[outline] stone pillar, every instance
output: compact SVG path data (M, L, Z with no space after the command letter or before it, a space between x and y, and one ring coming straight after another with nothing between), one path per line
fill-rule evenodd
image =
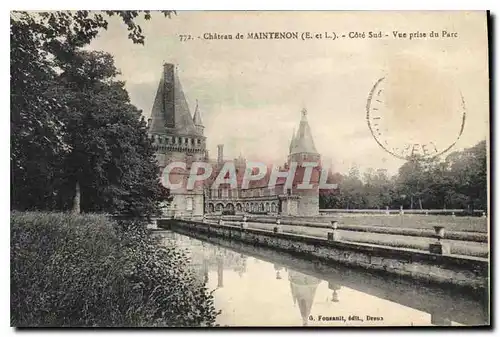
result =
M334 220L332 221L331 222L331 231L327 233L327 237L329 241L339 241L340 239L340 235L338 231L338 221Z
M441 241L444 237L444 233L445 231L443 226L434 226L435 232L435 233L434 237L438 240L434 243L429 244L429 252L435 254L441 255L445 255L450 254L450 245Z
M172 218L175 219L177 218L177 214L176 209L177 211L177 206L178 205L174 204L172 206Z
M243 231L249 228L248 227L247 218L245 214L242 219L242 222L240 224L240 229Z
M274 233L282 233L281 221L279 217L278 219L277 217L276 224L273 229Z

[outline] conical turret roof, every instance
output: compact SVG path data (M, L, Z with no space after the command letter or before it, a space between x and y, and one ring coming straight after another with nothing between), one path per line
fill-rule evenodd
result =
M200 135L195 126L177 73L177 70L173 64L165 63L163 73L159 83L151 114L151 118L150 133L170 133L186 135Z
M193 118L193 122L195 126L203 126L202 120L201 117L200 110L199 112L198 100L196 100L196 105L194 114Z
M298 303L300 312L304 325L307 325L308 318L310 314L316 291L318 286L321 281L315 277L311 276L295 271L289 270L289 278L290 284L292 291L292 295L294 298L294 302L296 301Z
M291 146L290 154L305 153L317 153L313 139L312 134L307 118L307 110L303 108L302 113L302 117L300 122L298 131L293 140L293 147Z

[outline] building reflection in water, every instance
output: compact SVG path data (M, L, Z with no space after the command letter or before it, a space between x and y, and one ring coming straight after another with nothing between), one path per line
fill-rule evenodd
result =
M169 233L165 241L170 241L187 252L191 259L191 266L195 277L204 284L209 284L209 276L217 277L217 283L213 282L213 287L224 288L224 272L229 270L235 272L241 277L265 277L263 273L266 266L255 268L263 262L256 258L250 258L240 253L199 240L192 240L187 237ZM319 291L318 287L323 280L294 270L288 266L277 263L272 263L269 276L276 280L277 284L289 288L289 293L284 296L292 296L294 311L298 309L300 313L303 325L308 325L314 301L315 295L320 294L323 300L316 303L315 312L324 312L339 311L338 303L344 301L342 297L341 284L345 285L343 281L336 281L337 277L327 277L323 279L328 285L328 292ZM427 324L446 326L454 324L445 310L435 304L427 305L425 301L419 301L419 307L412 306L417 310L429 313ZM381 296L377 292L376 297L397 303L401 303L398 299L406 300L404 294L398 297L398 293L388 289L388 293ZM230 281L238 283L236 279L226 277L226 283ZM247 272L247 265L251 260L252 270ZM233 284L227 286L234 289ZM357 290L366 293L363 289ZM403 302L402 306L409 305ZM288 278L288 286L285 279Z
M281 272L281 271L283 268L283 267L277 264L274 264L274 268L276 272L276 279L278 280L282 279Z
M222 288L224 284L223 283L223 271L224 269L223 260L221 257L217 257L217 288Z
M438 326L451 326L451 320L445 317L441 314L431 313L431 324Z
M332 282L333 281L329 281L328 283L328 287L331 291L332 289L332 296L331 301L334 302L339 302L339 297L337 291L341 289L341 286L337 284Z
M188 254L191 259L190 265L193 271L195 278L204 283L207 284L209 280L209 271L217 271L217 288L224 288L224 270L231 270L237 272L241 278L247 271L247 256L224 248L220 246L212 245L200 240L194 240L186 236L176 235L174 232L173 236L169 236L168 239L173 239L176 245L187 250Z
M291 291L294 304L299 306L300 313L302 318L302 322L304 326L308 326L308 318L310 314L316 291L319 284L321 280L315 277L304 274L293 270L288 270L288 277L290 284Z

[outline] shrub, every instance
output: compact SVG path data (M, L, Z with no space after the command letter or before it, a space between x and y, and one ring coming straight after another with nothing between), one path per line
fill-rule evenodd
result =
M177 247L166 247L150 235L143 224L136 222L114 222L101 215L74 215L57 213L13 212L11 216L11 325L19 327L103 327L180 326L210 326L215 324L216 314L212 296L203 283L197 281L188 266L189 259Z

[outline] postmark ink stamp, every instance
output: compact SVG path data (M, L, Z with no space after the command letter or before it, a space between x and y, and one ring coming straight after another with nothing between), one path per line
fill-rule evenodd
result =
M382 77L376 81L369 94L366 106L366 120L371 133L378 145L390 154L400 159L407 160L411 158L425 160L432 159L449 151L460 138L464 130L466 118L466 110L464 98L461 93L454 98L458 100L455 105L459 110L451 120L447 122L446 126L453 124L452 129L448 128L446 132L431 132L426 129L434 123L431 113L421 116L417 113L409 114L406 110L418 111L418 109L412 109L416 106L420 107L422 103L412 104L406 102L415 98L402 96L397 97L399 107L403 109L394 109L394 104L389 104L389 100L395 101L394 96L389 93L391 86L386 85L389 81L388 77ZM453 109L452 105L444 108Z

